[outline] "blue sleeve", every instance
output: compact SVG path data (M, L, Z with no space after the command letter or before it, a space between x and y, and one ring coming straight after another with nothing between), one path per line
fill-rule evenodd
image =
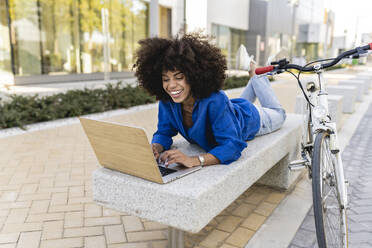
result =
M229 101L227 97L224 99L218 98L217 101L212 101L209 106L208 112L209 118L211 122L212 130L214 136L217 143L217 146L210 150L209 153L210 153L219 159L222 164L228 164L232 162L237 160L241 155L242 150L247 147L246 142L242 140L241 135L241 131L238 124L232 108Z
M176 128L174 128L174 127L169 119L170 118L172 113L170 108L165 104L161 101L159 102L158 117L158 121L157 130L154 134L151 143L158 143L162 145L165 150L171 149L170 148L173 142L172 137L176 135L178 132Z

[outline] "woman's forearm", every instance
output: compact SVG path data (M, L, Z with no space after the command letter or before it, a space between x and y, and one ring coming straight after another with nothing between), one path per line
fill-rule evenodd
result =
M202 166L206 166L220 164L219 158L218 160L214 155L213 155L209 153L205 153L207 154L200 154L202 155L199 155L203 157L205 161L204 160L204 165ZM198 164L196 165L200 165L200 161L197 155L196 157L197 160L196 160Z

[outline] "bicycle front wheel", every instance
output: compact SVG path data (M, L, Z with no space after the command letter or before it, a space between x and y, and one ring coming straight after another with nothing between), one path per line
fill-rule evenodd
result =
M347 233L346 210L341 203L341 197L337 185L344 182L336 177L335 168L337 168L337 160L335 154L332 154L330 147L329 134L323 131L317 134L314 144L312 163L312 179L313 201L314 214L317 239L319 248L340 248L347 247Z

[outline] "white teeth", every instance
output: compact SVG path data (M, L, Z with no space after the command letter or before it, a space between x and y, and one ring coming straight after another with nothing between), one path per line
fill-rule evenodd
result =
M169 92L173 95L176 95L180 93L182 90L178 90L180 91L175 91Z

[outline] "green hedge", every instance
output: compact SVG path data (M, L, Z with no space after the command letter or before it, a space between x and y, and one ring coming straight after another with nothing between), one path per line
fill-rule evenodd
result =
M73 117L88 114L123 108L128 108L134 106L156 102L155 97L151 96L140 87L124 86L120 83L117 84L107 84L104 89L96 89L70 90L65 93L61 93L50 96L41 97L37 95L29 96L11 95L9 101L4 102L0 100L0 129L15 127L19 127L23 128L27 125L33 123L54 120L62 118ZM224 89L236 88L245 86L249 79L248 75L243 77L230 77L226 79Z

